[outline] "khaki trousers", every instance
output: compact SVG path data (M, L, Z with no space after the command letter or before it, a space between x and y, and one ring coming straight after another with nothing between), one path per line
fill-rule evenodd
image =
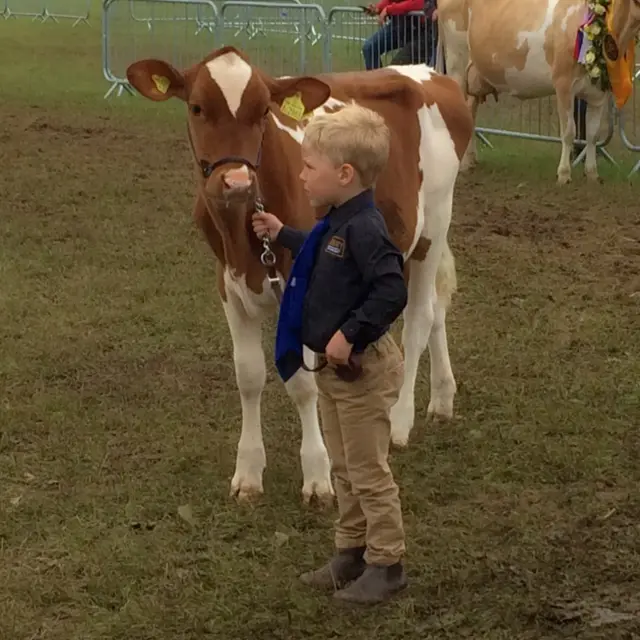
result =
M335 544L338 549L366 546L365 561L370 564L389 565L398 562L405 553L405 540L399 493L388 463L390 440L390 408L397 401L404 376L404 367L402 355L392 336L388 333L365 349L362 359L363 374L354 382L346 382L338 378L333 367L329 365L316 374L319 391L319 406L324 437L330 459L337 499L339 516L335 523Z

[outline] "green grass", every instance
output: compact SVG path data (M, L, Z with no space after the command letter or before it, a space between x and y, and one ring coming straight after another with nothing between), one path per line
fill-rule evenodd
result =
M305 509L300 505L299 425L272 365L273 326L265 334L269 372L262 410L268 461L264 499L255 507L238 506L227 497L240 427L240 405L234 380L230 338L216 294L213 258L190 219L192 176L181 103L153 104L138 98L101 99L108 86L101 76L99 20L93 16L91 26L0 21L3 81L0 115L2 222L0 253L0 638L10 640L221 640L432 639L514 640L635 638L640 627L640 560L638 556L640 367L638 357L640 266L637 191L620 172L601 164L604 185L588 185L580 175L565 189L553 184L559 149L553 145L495 139L496 149L481 149L481 168L459 180L451 236L461 285L449 317L450 350L459 390L453 423L427 425L428 355L424 356L416 391L416 424L408 450L393 453L392 466L402 489L408 539L409 593L383 610L345 611L298 585L296 574L324 560L331 551L332 514ZM630 615L630 619L604 624L599 607ZM193 524L177 513L182 505L191 505Z

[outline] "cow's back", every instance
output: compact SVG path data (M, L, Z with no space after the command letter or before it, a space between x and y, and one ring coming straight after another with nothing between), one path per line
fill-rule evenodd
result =
M317 110L331 111L339 109L341 104L354 101L381 114L391 131L391 143L389 160L376 185L376 200L384 216L393 240L403 252L414 246L422 225L426 194L442 187L450 188L456 178L460 161L473 132L472 118L459 85L452 79L439 74L425 65L402 65L373 71L324 74L316 76L331 87L331 100Z
M449 132L457 143L466 145L471 136L473 125L463 93L458 83L449 77L438 73L424 64L391 66L374 71L325 74L316 76L331 86L331 99L344 103L352 100L381 114L389 127L394 138L399 141L392 151L410 152L419 139L420 131L418 112L426 108L427 114L434 113L429 109L435 105L438 113L437 119L445 122Z

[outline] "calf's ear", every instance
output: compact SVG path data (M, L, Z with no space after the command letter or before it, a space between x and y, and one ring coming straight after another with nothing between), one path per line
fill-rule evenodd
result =
M302 76L304 77L276 79L272 80L270 87L272 101L279 105L282 112L298 120L305 114L314 110L326 102L331 92L330 88L325 82L312 77Z
M185 76L168 63L158 59L143 59L128 66L126 73L128 81L139 93L148 99L155 101L165 101L174 96L186 102L187 96Z

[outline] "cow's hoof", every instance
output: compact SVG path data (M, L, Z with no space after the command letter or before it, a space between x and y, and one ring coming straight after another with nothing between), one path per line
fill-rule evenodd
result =
M247 479L235 476L231 484L229 495L240 503L255 503L261 498L264 492L263 491L262 483Z

